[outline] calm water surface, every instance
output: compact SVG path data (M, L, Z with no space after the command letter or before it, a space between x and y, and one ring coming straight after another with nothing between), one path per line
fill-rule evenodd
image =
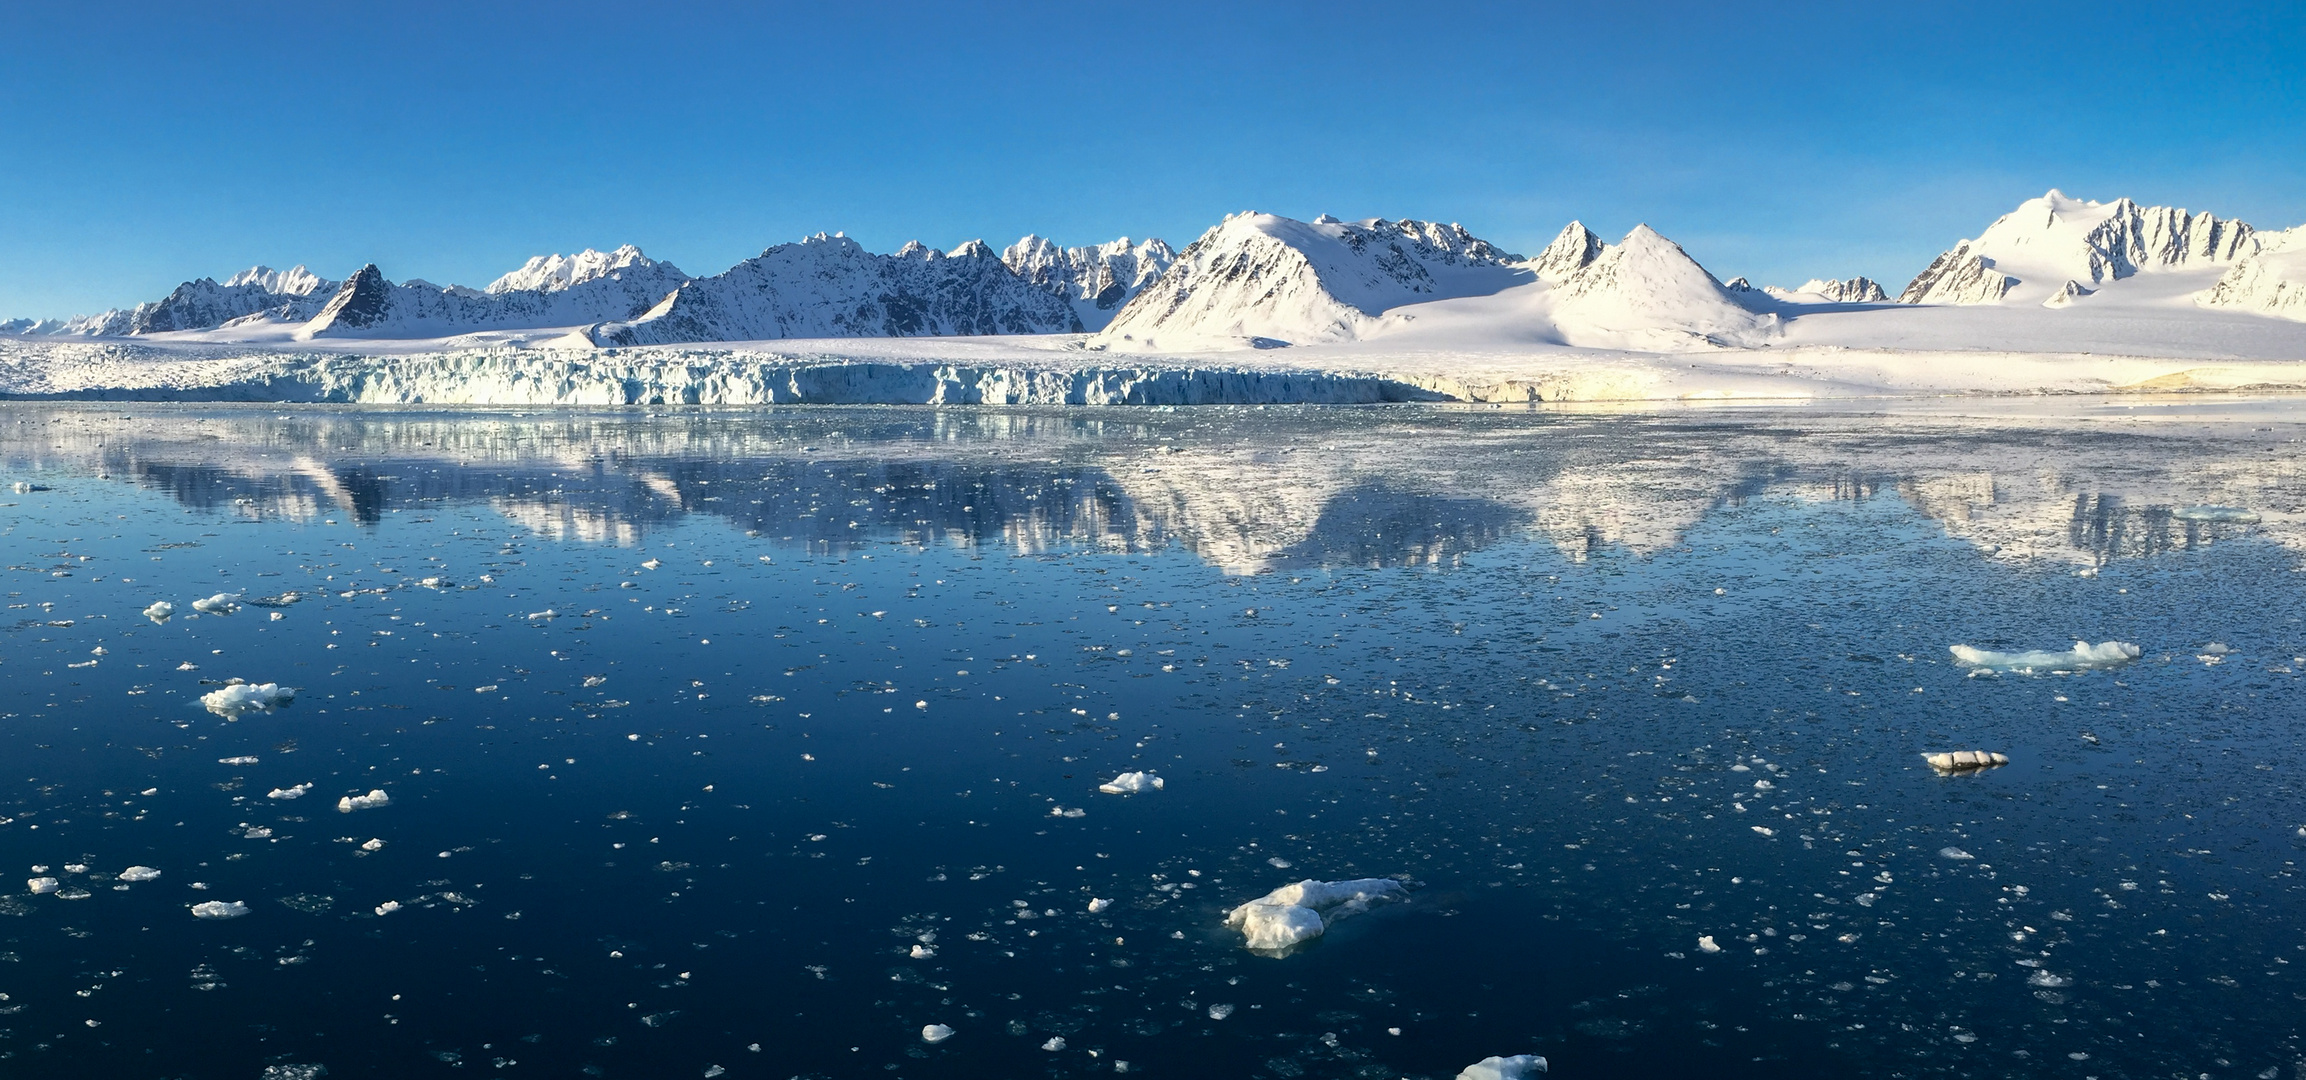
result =
M164 1078L1073 1076L1442 1077L1490 1054L1544 1053L1558 1077L2294 1077L2306 1055L2306 891L2302 893L2306 472L2285 414L2099 409L1981 419L1749 411L1613 416L1437 409L879 410L561 414L12 406L0 411L6 614L1 624L0 1075ZM1391 876L1411 891L1279 960L1247 953L1223 912L1288 882ZM2141 658L2114 671L1973 675L1947 646L2058 650L2077 640L2135 642ZM201 701L232 679L294 688L284 707L222 714ZM1971 747L2008 753L2007 768L1941 778L1919 755ZM1136 769L1164 777L1162 791L1116 797L1097 785ZM206 901L245 904L244 916L195 918Z

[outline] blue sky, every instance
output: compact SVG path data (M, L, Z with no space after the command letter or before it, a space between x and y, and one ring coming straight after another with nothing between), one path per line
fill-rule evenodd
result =
M22 4L0 16L0 315L65 315L155 298L186 278L302 262L333 278L374 260L392 277L481 285L533 254L630 243L703 274L810 232L844 230L878 251L918 238L942 248L979 236L999 247L1030 230L1069 244L1158 234L1180 247L1231 210L1453 220L1509 249L1531 254L1573 217L1611 236L1646 220L1720 274L1777 283L1864 273L1896 289L1938 251L2052 185L2081 197L2173 203L2280 228L2306 221L2306 20L2296 4L1927 4L1198 4L973 4L303 3Z

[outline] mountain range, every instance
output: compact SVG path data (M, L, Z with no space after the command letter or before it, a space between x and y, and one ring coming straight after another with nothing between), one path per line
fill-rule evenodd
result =
M943 252L915 242L882 255L838 233L777 245L712 277L694 277L633 247L535 257L481 289L388 278L372 263L336 282L300 266L186 281L160 300L74 319L0 321L0 333L67 338L154 337L283 344L332 340L420 340L514 331L558 330L557 343L604 347L805 338L1076 335L1088 350L1197 351L1392 340L1405 345L1449 341L1657 350L1764 345L1811 315L1935 307L2207 309L2306 321L2306 227L2273 233L2205 212L2073 199L2052 189L1939 255L1896 296L1866 277L1814 279L1794 288L1756 287L1741 277L1724 283L1672 241L1643 225L1611 244L1574 221L1533 259L1506 252L1455 224L1387 219L1302 221L1254 211L1229 215L1179 253L1158 239L1066 248L1032 234L999 252L976 240Z

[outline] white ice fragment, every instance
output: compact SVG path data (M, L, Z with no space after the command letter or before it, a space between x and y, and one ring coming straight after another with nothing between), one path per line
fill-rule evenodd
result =
M1985 671L2004 671L2027 674L2037 671L2077 671L2118 667L2138 659L2142 654L2140 647L2131 643L2108 641L2093 645L2077 640L2072 650L2064 652L2030 651L2005 653L1979 649L1965 645L1950 645L1949 650L1960 664Z
M1753 832L1766 838L1775 836L1775 830L1771 828L1757 825L1751 827Z
M1060 1036L1053 1036L1040 1047L1045 1051L1056 1052L1064 1050L1067 1044L1065 1039Z
M2171 513L2174 518L2190 521L2244 524L2257 523L2261 516L2249 509L2214 505L2203 505L2176 509Z
M373 852L381 849L386 846L386 842L376 838L372 838L360 845L360 850Z
M1465 1068L1458 1074L1456 1080L1529 1080L1547 1071L1547 1060L1541 1056L1524 1054L1511 1057L1491 1056Z
M245 766L257 764L259 760L258 756L249 755L219 758L219 764L235 766Z
M119 872L117 878L123 882L139 883L154 880L162 876L162 872L156 868L140 865L133 865Z
M1087 911L1092 914L1101 913L1109 909L1112 903L1111 899L1093 898L1087 904Z
M1342 917L1366 911L1373 901L1406 896L1406 891L1398 880L1379 878L1329 882L1306 880L1274 890L1266 896L1230 910L1226 917L1227 927L1243 932L1246 946L1257 952L1276 953L1323 934L1329 925Z
M204 614L227 615L237 610L239 597L234 594L219 593L209 597L193 601L192 606L194 610Z
M530 621L544 620L548 620L557 618L557 611L549 608L542 611L530 613L526 617Z
M388 915L401 910L402 906L397 900L388 900L374 908L375 914L380 917Z
M2006 765L2010 760L2005 754L1975 750L1929 753L1922 755L1932 768L1942 773L1976 770Z
M1701 953L1719 953L1722 949L1711 935L1700 935L1697 941L1697 947Z
M1229 1017L1237 1010L1233 1004L1213 1004L1207 1009L1207 1014L1211 1020L1223 1020Z
M175 613L175 607L172 603L165 601L159 601L152 604L141 613L156 624L164 624Z
M644 568L652 570L659 568L661 564L660 560L652 558L641 563Z
M190 911L196 918L211 919L235 918L246 915L251 911L243 901L208 901L190 906Z
M922 1039L925 1043L934 1044L941 1043L954 1035L954 1029L946 1025L940 1024L928 1024L923 1027L920 1034Z
M1136 794L1151 790L1162 790L1165 785L1164 779L1152 773L1143 771L1121 773L1111 781L1100 785L1098 791L1109 794Z
M1086 811L1079 808L1066 808L1059 806L1051 806L1051 816L1066 818L1079 818L1085 816Z
M909 956L913 959L927 959L934 958L936 951L932 946L917 944L911 947Z
M382 807L390 804L391 800L389 795L381 789L375 789L365 795L341 797L337 807L340 812L348 813L354 811Z
M294 697L294 690L274 683L236 683L203 695L200 702L212 712L229 718L248 711L267 711L289 703Z
M58 890L60 883L57 878L45 876L29 878L27 884L29 890L32 894L39 895L53 893Z
M268 792L268 798L279 800L286 800L299 798L310 791L314 785L310 781L287 788L276 788Z
M270 827L254 826L245 829L243 833L244 837L250 839L267 839L272 837L273 831Z
M1942 857L1953 860L1973 860L1975 856L1957 847L1948 846L1940 850L1938 854Z

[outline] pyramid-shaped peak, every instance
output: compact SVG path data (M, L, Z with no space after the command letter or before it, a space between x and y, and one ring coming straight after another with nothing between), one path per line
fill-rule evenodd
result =
M997 253L981 239L970 239L947 253L950 258L979 258L998 259Z

